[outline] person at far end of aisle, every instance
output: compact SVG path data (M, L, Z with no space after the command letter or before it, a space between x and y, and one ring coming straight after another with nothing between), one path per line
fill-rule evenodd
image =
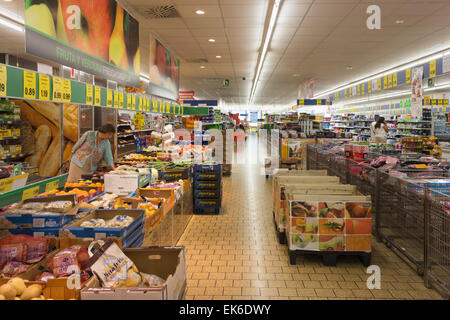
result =
M370 127L370 133L372 141L373 142L374 142L375 132L375 126L379 118L379 115L375 115L374 120L371 124Z
M114 169L114 160L109 139L113 137L115 130L112 124L106 124L98 129L98 131L87 131L72 148L72 155L67 182L71 183L76 182L81 178L83 174L89 174L95 171L100 162L104 159L110 169Z
M378 144L379 143L386 143L389 129L385 121L384 117L380 117L377 121L374 127L374 142Z

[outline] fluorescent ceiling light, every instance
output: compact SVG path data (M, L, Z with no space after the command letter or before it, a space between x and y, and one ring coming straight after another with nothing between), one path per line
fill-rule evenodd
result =
M223 57L219 55L215 57L218 59L221 59Z
M257 72L253 82L252 88L249 100L249 104L252 103L254 95L256 91L257 85L267 52L270 40L271 40L272 36L279 10L281 0L275 0L270 20L269 25L264 42L263 49L260 58L258 62Z
M209 39L208 41L212 43L216 41L215 39Z
M358 81L353 83L347 84L343 84L333 89L322 92L314 96L314 99L324 97L335 92L359 85L360 84L380 78L396 72L397 72L423 64L439 58L441 58L450 53L450 48L446 48L437 53L432 54L428 56L421 58L414 59L414 61L409 63L405 63L396 67L386 70L375 73L375 75L365 77Z
M7 19L2 16L0 16L0 24L9 28L20 32L24 32L24 27L18 23L11 20Z
M196 10L195 13L199 15L204 15L205 13L205 11L201 10Z

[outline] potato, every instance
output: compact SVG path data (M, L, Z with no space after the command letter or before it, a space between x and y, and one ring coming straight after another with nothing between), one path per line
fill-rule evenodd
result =
M126 285L128 287L137 287L141 282L142 281L141 276L132 270L128 270L127 274Z
M8 284L12 285L16 290L16 295L21 295L26 288L25 282L21 278L17 277L13 278L8 281Z
M37 284L33 284L25 289L20 298L23 300L31 300L31 299L40 297L42 290L42 286Z
M5 285L0 286L0 295L2 295L4 296L6 300L13 300L16 296L16 290L12 285L8 284L3 284Z

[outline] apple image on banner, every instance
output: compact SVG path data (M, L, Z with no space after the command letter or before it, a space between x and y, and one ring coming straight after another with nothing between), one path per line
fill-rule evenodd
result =
M115 3L109 0L97 0L93 1L81 0L59 0L57 20L57 33L59 40L67 43L81 50L108 62L109 57L110 43L110 37L113 30L115 7L122 8Z

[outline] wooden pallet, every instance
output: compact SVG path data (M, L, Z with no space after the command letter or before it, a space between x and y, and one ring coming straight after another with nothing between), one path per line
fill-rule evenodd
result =
M304 254L312 254L321 255L323 260L323 264L326 266L336 266L336 261L338 256L350 255L351 256L358 256L361 261L365 267L370 266L371 262L371 252L357 252L335 251L318 251L296 250L288 250L290 262L291 265L295 265L297 256Z

